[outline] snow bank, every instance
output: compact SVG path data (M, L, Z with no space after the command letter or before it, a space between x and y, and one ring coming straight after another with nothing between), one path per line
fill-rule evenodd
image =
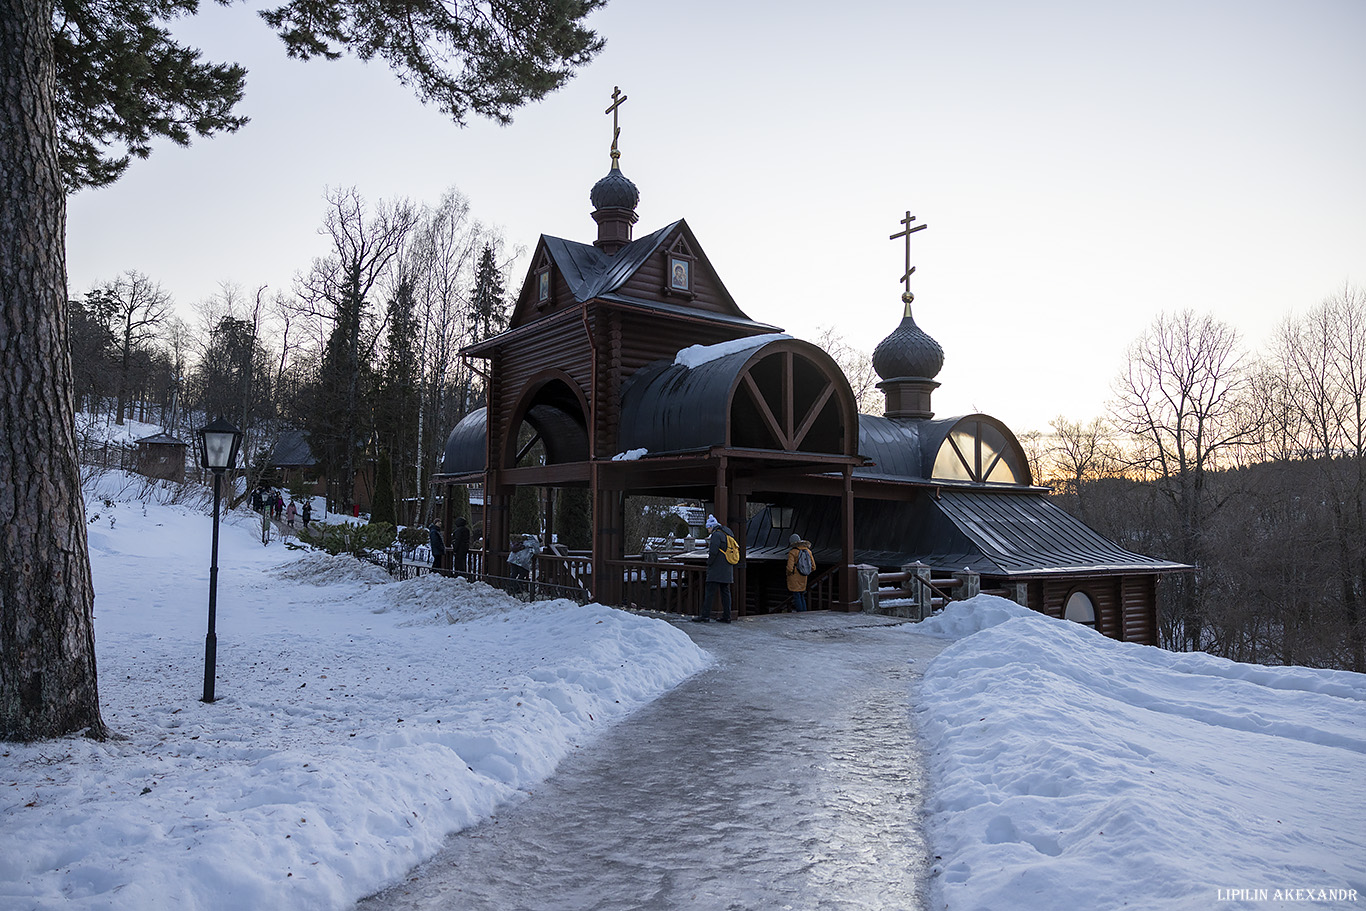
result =
M915 628L918 633L943 638L961 638L1016 618L1025 617L1040 617L1038 613L1007 599L989 595L980 595L970 600L950 602L942 611L917 624Z
M1320 907L1347 907L1350 889L1366 902L1366 676L1339 672L1243 665L1202 654L1178 654L1108 639L1090 629L983 598L951 606L938 620L939 634L966 635L931 662L924 679L920 716L933 782L926 823L938 860L933 907L953 909L1182 908L1304 906L1288 889L1312 889Z

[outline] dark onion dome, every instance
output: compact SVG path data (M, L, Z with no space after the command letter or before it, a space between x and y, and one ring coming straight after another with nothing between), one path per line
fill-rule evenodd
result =
M909 377L933 379L943 367L944 353L939 343L917 326L911 314L912 293L906 292L901 296L906 305L903 319L893 332L878 344L873 354L873 366L880 377L885 380Z
M634 210L639 203L639 191L635 184L621 172L615 160L609 173L595 184L590 193L590 200L595 209L604 209L617 208Z

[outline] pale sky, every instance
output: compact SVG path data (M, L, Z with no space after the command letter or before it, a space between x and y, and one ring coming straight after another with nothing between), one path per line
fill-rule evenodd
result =
M606 50L564 89L518 113L506 129L480 120L461 130L412 98L383 63L289 61L276 38L246 8L210 6L178 31L211 59L239 61L249 68L244 130L182 149L163 145L112 187L74 195L68 212L68 271L73 295L134 268L162 284L186 312L225 281L284 290L327 247L319 235L326 186L354 186L370 201L400 197L433 204L453 185L469 197L475 217L502 227L510 244L531 248L542 233L591 243L596 234L587 193L609 167L611 91L621 86L621 167L641 190L637 237L685 217L726 286L749 317L810 340L826 325L869 352L900 320L904 242L889 240L907 209L930 227L912 237L916 320L947 352L934 405L938 417L984 410L1021 432L1045 427L1056 414L1083 420L1102 414L1126 347L1163 311L1213 311L1257 348L1290 312L1312 306L1349 283L1366 288L1366 6L1361 0L1086 2L794 2L614 0L589 21L607 40Z

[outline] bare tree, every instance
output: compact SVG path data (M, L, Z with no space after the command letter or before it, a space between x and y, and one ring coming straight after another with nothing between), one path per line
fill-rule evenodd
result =
M1212 472L1229 453L1253 440L1260 420L1248 398L1251 387L1247 358L1235 329L1210 315L1199 316L1188 310L1172 315L1164 314L1128 349L1125 368L1115 383L1112 410L1115 425L1138 444L1132 464L1150 475L1177 515L1177 552L1168 556L1198 565L1206 558L1206 522L1220 504L1206 485ZM1177 579L1173 609L1164 615L1164 635L1170 647L1199 650L1204 644L1206 606L1199 572Z
M1061 489L1063 495L1076 497L1077 516L1086 521L1085 488L1088 482L1113 475L1118 468L1121 458L1118 447L1114 444L1112 427L1102 418L1095 418L1087 423L1072 421L1060 415L1049 422L1053 432L1053 444L1048 453L1054 481Z
M371 312L372 293L398 259L407 236L417 222L418 210L408 201L378 203L372 216L355 187L327 191L328 210L321 232L331 239L332 251L327 257L316 259L309 273L297 281L297 297L310 312L331 321L331 330L324 353L315 407L310 411L309 442L328 472L333 501L350 508L360 448L369 438L368 412L363 403L373 366L383 326Z
M482 378L458 352L474 338L472 291L475 287L480 253L487 247L495 252L505 276L512 261L520 251L507 255L500 235L472 218L468 199L455 188L449 188L437 205L426 210L405 254L407 274L411 276L419 326L419 358L424 370L420 382L422 393L417 440L420 462L416 485L423 497L422 516L429 519L431 507L429 479L442 458L446 436L459 420L482 399Z
M1366 292L1348 286L1302 316L1288 318L1282 325L1275 343L1273 375L1285 384L1279 399L1296 409L1292 417L1299 432L1301 456L1318 467L1324 495L1331 509L1338 569L1338 585L1353 670L1366 673L1366 627L1363 623L1363 602L1366 591L1366 365Z
M92 293L101 296L110 310L119 366L115 415L115 424L123 425L126 411L130 411L130 374L136 352L153 339L158 329L171 313L171 296L144 274L131 269L118 278L99 287Z
M873 367L871 354L858 349L848 344L834 326L820 329L815 343L829 353L846 377L854 394L859 413L881 415L885 409L885 401L877 385L880 379Z

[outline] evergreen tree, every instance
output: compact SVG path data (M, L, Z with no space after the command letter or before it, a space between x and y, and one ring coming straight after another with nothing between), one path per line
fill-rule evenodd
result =
M111 327L113 319L113 305L101 289L90 291L83 299L73 299L68 302L68 348L71 359L77 410L98 411L100 400L112 392L113 384L111 366L115 342Z
M394 495L398 502L404 502L417 494L415 477L418 458L419 362L415 345L417 333L412 282L404 277L388 303L386 320L387 332L379 395L376 405L376 429L381 443L393 457Z
M541 488L526 486L518 486L515 491L510 506L510 530L513 535L531 534L539 536L541 532ZM507 542L491 542L495 548L507 546Z
M0 225L0 383L0 425L24 445L23 459L0 451L0 526L11 532L0 539L0 564L13 570L0 575L0 738L37 739L84 730L101 737L106 731L99 711L93 641L93 593L74 435L71 362L66 349L65 195L72 189L111 182L123 170L123 157L106 149L120 142L131 156L144 157L157 136L177 141L240 127L245 120L232 114L245 74L237 67L199 64L197 53L172 43L158 23L197 9L197 0L130 0L115 5L80 0L0 0ZM581 22L603 0L510 0L494 4L387 4L361 0L294 0L263 15L282 35L291 56L333 56L350 49L366 60L378 53L415 91L461 124L469 112L506 122L514 108L556 89L600 50L603 42Z
M395 500L390 458L388 453L382 451L379 455L376 466L374 495L371 507L371 523L386 523L397 526L398 522L395 509Z
M559 488L555 516L555 531L558 537L558 542L569 549L578 551L591 550L591 493L586 487Z
M507 329L508 316L502 277L497 266L492 245L486 245L483 249L477 271L475 285L471 293L471 300L469 326L470 330L470 343L479 343Z

